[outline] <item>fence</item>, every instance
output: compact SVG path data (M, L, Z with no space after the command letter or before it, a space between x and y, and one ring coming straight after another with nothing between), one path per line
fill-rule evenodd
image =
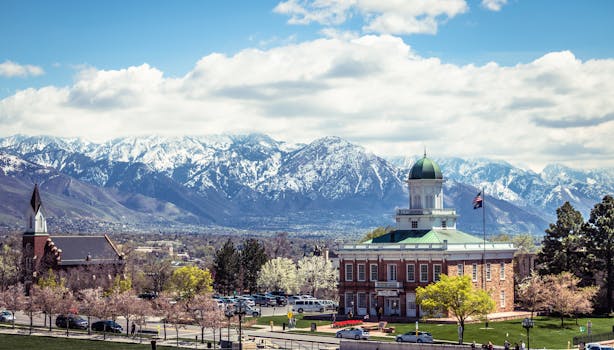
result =
M614 332L609 332L607 333L594 334L590 335L573 337L573 345L577 345L581 343L585 343L584 344L593 342L597 342L614 339Z

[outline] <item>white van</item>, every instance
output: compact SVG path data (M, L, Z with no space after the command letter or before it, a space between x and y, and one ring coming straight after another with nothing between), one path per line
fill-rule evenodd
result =
M326 306L321 300L313 299L303 299L301 300L296 300L292 306L292 310L299 313L308 312L325 312Z

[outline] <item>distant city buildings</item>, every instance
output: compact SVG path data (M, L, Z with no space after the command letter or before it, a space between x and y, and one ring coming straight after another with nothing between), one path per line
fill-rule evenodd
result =
M416 303L416 288L438 281L443 273L450 276L463 275L469 276L476 287L487 290L496 302L496 312L512 311L514 307L514 277L513 258L515 250L512 243L491 243L456 229L457 211L443 207L443 177L438 165L425 155L412 168L408 179L409 201L408 209L396 209L396 228L384 235L360 243L344 245L339 251L339 292L341 312L357 315L378 315L408 319L417 319L422 315Z

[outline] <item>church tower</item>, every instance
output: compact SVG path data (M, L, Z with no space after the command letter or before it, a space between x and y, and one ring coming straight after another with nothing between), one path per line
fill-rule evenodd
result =
M26 229L22 237L23 266L26 285L31 284L44 253L45 246L49 237L45 215L45 211L41 199L37 183L33 191L28 208L26 216Z
M443 177L439 166L436 162L426 157L426 151L424 157L416 162L411 169L407 182L409 190L409 205L408 209L398 209L396 215L397 229L402 230L437 230L456 229L456 220L457 216L454 209L448 209L444 208L443 192Z

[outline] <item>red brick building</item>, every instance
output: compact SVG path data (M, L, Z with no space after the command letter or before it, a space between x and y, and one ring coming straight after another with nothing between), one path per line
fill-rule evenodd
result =
M457 217L455 210L443 208L443 178L439 166L425 155L411 169L408 181L409 191L409 208L396 210L396 229L382 236L361 243L345 245L339 251L340 266L339 291L341 312L374 316L382 309L384 317L398 317L404 319L415 319L420 317L420 310L416 303L416 288L439 280L441 274L470 276L475 286L487 290L497 305L496 312L512 311L514 307L513 257L515 249L511 243L492 243L455 229Z
M28 208L26 225L26 229L22 236L22 251L24 282L28 291L31 284L35 282L38 277L50 269L69 275L73 273L87 272L88 278L94 279L103 277L108 278L117 274L123 272L124 258L107 235L50 235L47 230L46 213L41 200L38 185L35 185Z

